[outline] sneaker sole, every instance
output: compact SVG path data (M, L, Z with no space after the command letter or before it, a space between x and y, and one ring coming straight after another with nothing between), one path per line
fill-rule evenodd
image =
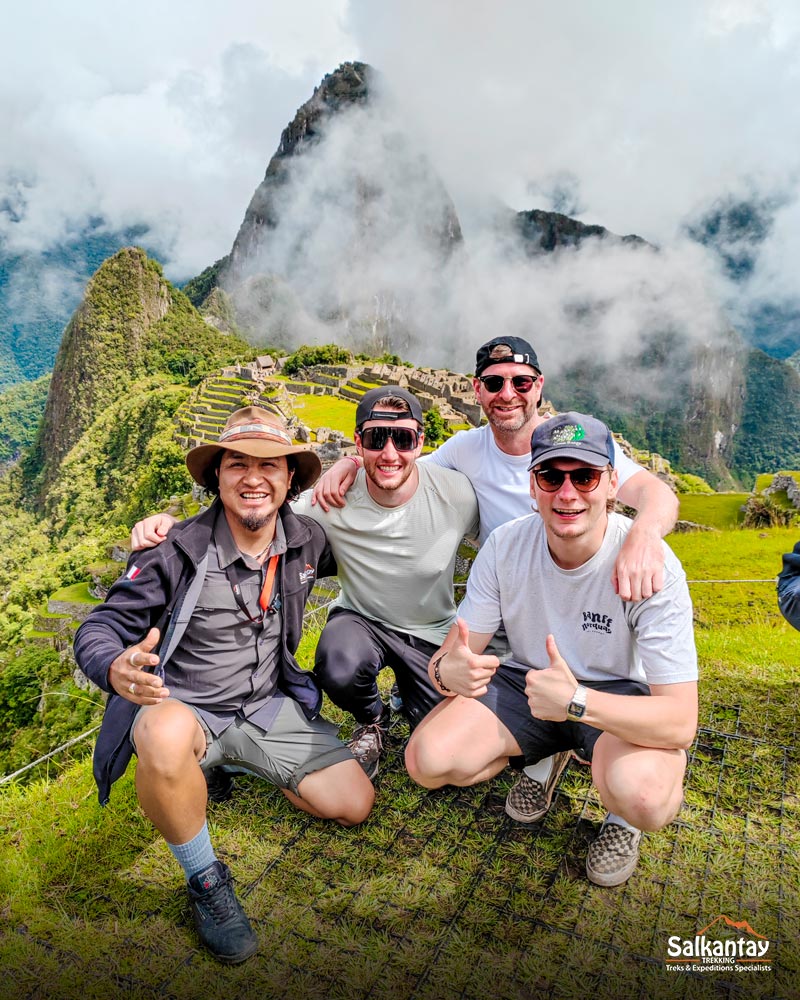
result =
M571 757L567 754L560 765L556 776L552 783L546 806L542 809L535 813L522 813L518 811L509 803L507 798L505 804L505 811L508 816L520 823L529 825L538 822L549 812L557 785L562 773L566 768Z
M215 959L223 964L230 965L240 964L255 954L258 950L259 946L258 941L254 941L247 949L233 956L218 954L205 947L205 950Z

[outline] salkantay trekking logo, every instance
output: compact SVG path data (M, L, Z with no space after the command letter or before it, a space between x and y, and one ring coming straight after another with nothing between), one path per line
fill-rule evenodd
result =
M310 581L314 579L315 572L313 566L307 563L305 566L304 570L299 571L299 582L302 583Z
M668 971L706 972L710 971L739 972L769 972L772 968L769 957L770 941L763 935L756 932L746 920L735 921L722 913L692 938L682 938L676 934L667 939L667 956L665 963ZM714 934L730 932L725 937L708 937L711 928L716 928Z
M567 444L582 441L585 437L585 431L582 425L576 424L571 425L567 424L553 429L551 433L551 444Z
M610 634L612 629L613 620L610 616L596 612L584 611L582 613L583 620L582 625L582 631L593 631L602 632Z

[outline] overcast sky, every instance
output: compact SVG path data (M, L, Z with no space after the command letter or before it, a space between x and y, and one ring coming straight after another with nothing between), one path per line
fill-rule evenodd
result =
M0 237L8 249L43 249L100 216L113 228L145 222L157 237L168 276L180 282L226 253L285 126L322 77L345 59L361 59L381 70L400 101L406 126L426 150L451 192L465 225L495 198L516 209L556 207L620 233L635 232L666 248L678 239L684 224L723 197L756 197L771 205L771 234L761 251L749 292L777 299L797 296L796 263L800 249L800 5L794 0L674 0L668 5L629 0L560 0L380 0L227 0L74 1L28 0L5 12L0 82Z

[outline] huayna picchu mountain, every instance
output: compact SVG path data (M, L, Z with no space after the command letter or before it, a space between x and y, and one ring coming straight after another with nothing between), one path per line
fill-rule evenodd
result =
M67 327L59 348L43 418L33 447L24 464L29 490L43 500L71 449L106 410L125 395L133 392L140 381L163 373L167 381L195 385L206 373L239 356L246 356L252 349L237 337L223 334L206 323L183 294L165 279L160 265L138 248L124 248L104 262L89 282L83 299Z

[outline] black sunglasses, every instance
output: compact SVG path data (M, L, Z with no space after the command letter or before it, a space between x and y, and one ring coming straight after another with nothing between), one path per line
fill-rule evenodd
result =
M552 493L560 489L567 477L580 493L590 493L598 487L603 473L609 471L605 469L593 468L579 468L567 471L553 468L544 468L533 472L537 485L545 492Z
M364 429L360 431L362 448L371 451L383 451L390 437L397 452L414 451L419 444L419 434L416 430L404 427L389 426L378 426Z
M518 375L507 377L495 374L484 376L478 376L479 380L487 390L492 393L496 393L501 391L507 381L512 383L513 387L517 392L524 393L530 392L538 378L531 375Z

